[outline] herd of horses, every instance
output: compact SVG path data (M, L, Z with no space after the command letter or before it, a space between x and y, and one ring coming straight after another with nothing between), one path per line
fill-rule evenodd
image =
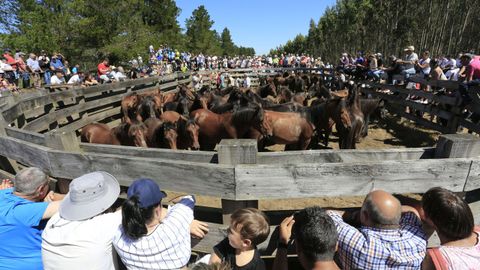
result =
M252 138L258 141L259 150L263 150L268 146L276 144L285 144L285 150L302 150L319 147L319 141L327 148L330 134L334 125L339 138L339 149L355 149L357 142L368 134L368 124L372 115L377 113L381 118L384 113L383 100L362 98L357 85L353 83L343 83L333 76L306 73L296 74L285 73L274 76L260 78L260 87L246 88L231 86L223 89L204 86L198 91L194 91L186 85L180 85L176 91L163 92L159 89L148 93L130 92L122 98L121 104L122 122L117 127L111 128L105 124L97 123L90 124L82 128L81 135L82 142L160 148L200 150L213 150L222 139Z

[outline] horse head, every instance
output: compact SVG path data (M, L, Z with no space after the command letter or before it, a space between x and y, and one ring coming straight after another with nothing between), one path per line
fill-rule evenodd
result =
M188 117L190 112L189 113L189 108L191 105L191 104L190 100L186 97L181 97L178 101L178 103L177 112L186 117Z
M254 123L253 126L256 129L265 137L271 137L273 134L273 129L271 125L267 115L266 115L264 110L259 106L256 106L255 111L256 109L256 113L252 122Z
M163 129L163 133L164 139L167 143L170 149L172 149L176 150L177 148L177 137L178 139L177 125L173 123L168 122L164 122L162 127Z
M199 130L200 130L199 126L196 122L196 119L188 118L189 119L182 117L179 122L179 124L183 125L182 130L188 137L190 142L191 142L190 147L193 150L199 150L200 148L199 139L198 141L199 134Z
M343 98L337 98L327 101L327 110L329 110L329 113L334 121L337 127L337 131L338 129L345 130L350 130L352 127L352 123L347 103L345 99Z
M133 139L134 145L138 147L147 147L146 138L145 140L145 135L147 132L147 128L145 124L141 123L136 123L131 125L130 125L128 129L128 136Z

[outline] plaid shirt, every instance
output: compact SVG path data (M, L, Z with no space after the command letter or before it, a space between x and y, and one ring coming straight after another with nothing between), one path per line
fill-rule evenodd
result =
M345 269L420 269L422 261L425 256L427 244L426 240L426 236L422 228L422 224L419 218L413 213L404 213L402 216L399 229L381 229L366 227L362 227L357 229L345 223L340 215L330 211L329 214L335 222L338 233L338 255L344 270Z

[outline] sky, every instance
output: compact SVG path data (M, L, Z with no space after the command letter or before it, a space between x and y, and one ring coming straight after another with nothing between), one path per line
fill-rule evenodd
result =
M201 5L204 5L214 23L212 28L220 34L226 26L229 29L234 43L238 46L251 47L255 49L257 55L266 54L272 49L284 44L289 40L293 40L297 34L301 34L306 35L308 32L310 19L314 19L315 23L318 23L319 18L323 15L326 8L335 4L336 0L220 0L176 0L176 5L181 9L181 13L177 19L184 30L185 28L185 20L191 17L193 11Z

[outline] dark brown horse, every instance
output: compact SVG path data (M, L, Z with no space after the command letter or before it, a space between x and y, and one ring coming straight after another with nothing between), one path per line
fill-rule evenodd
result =
M362 98L360 100L360 105L362 112L364 116L364 123L360 136L364 137L368 136L368 126L370 121L370 117L373 115L380 119L384 119L385 117L386 112L385 107L385 101L381 99L375 98L370 99Z
M176 129L176 125L172 123L167 122L163 122L163 121L157 118L150 118L145 121L145 124L147 127L146 139L148 147L161 148L177 149L177 139L178 135Z
M364 122L364 116L361 109L360 100L358 92L357 86L353 84L349 84L348 86L349 92L347 102L348 109L351 122L351 129L343 129L339 130L340 139L339 142L339 147L342 149L356 149L356 144L360 138L360 134L363 128Z
M136 117L137 121L142 122L147 119L153 117L157 117L161 114L162 106L161 101L160 103L152 96L145 96L141 101L137 108L137 113Z
M205 109L196 110L191 113L190 117L195 119L199 127L199 137L200 145L202 150L213 150L218 142L219 143L221 139L232 138L243 138L251 128L258 130L263 135L271 135L272 132L270 127L264 118L264 111L258 106L254 106L250 107L242 107L233 112L229 112L222 114L217 114Z
M198 142L199 132L199 127L197 123L196 125L195 119L187 118L181 115L176 112L168 111L160 116L160 120L174 124L177 126L177 131L178 135L177 140L177 149L189 149L196 150L200 149L199 140Z

